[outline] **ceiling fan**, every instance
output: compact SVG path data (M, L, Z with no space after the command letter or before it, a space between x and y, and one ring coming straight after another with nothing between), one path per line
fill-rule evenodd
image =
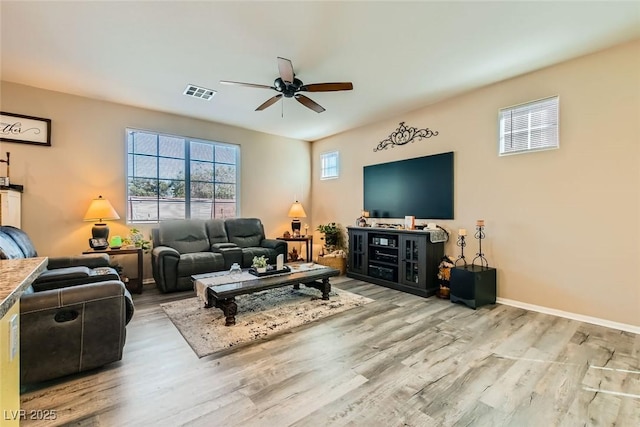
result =
M292 63L289 59L278 57L277 59L278 63L279 77L275 79L273 86L264 85L231 81L219 81L223 84L238 85L256 88L273 89L279 93L258 106L255 111L261 111L274 104L284 96L286 98L294 98L303 105L312 110L318 113L325 111L323 107L314 101L299 92L323 92L352 90L354 85L350 82L305 84L295 76Z

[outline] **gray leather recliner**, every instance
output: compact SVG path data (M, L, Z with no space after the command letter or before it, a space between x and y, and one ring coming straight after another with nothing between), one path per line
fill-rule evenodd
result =
M110 268L108 255L102 254L96 256L77 256L48 259L48 269L40 275L20 298L20 346L21 384L27 384L40 382L99 367L122 359L126 333L125 326L133 317L134 308L131 296L121 281L117 280L118 276L114 269ZM28 258L38 256L27 234L15 227L0 226L0 259Z

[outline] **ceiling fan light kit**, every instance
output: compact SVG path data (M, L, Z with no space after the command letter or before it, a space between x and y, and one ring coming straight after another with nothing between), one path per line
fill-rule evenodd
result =
M306 107L318 113L326 110L316 102L299 92L323 92L353 90L353 84L350 82L320 83L305 85L300 79L296 78L291 61L285 58L279 57L277 59L278 63L279 77L275 79L273 86L264 85L231 81L220 81L220 83L225 84L237 85L255 88L270 89L280 92L259 106L254 111L262 111L275 103L283 97L288 98L294 98L300 103Z

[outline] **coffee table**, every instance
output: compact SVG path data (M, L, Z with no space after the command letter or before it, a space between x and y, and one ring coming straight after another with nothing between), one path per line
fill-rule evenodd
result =
M285 274L270 276L250 278L229 283L216 284L216 279L223 276L219 273L192 275L195 290L206 288L205 308L217 307L221 309L225 316L225 326L231 326L236 324L237 305L235 301L236 296L247 294L269 289L292 285L294 289L299 289L300 284L317 289L321 291L323 300L328 300L331 289L329 278L340 274L340 270L317 265L313 268L305 269L295 265L289 264L293 272ZM248 274L246 268L242 277L246 278Z

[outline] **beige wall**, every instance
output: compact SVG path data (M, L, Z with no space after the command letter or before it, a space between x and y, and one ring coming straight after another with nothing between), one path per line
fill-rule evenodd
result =
M323 140L312 144L268 135L219 124L1 82L0 107L3 111L52 118L52 148L0 142L0 155L11 151L11 182L26 185L23 197L23 227L32 237L41 255L52 256L79 252L85 248L92 224L80 221L91 199L100 193L111 200L123 218L125 210L124 128L132 127L242 144L242 215L262 217L268 235L279 235L290 226L286 213L295 195L304 203L311 226L332 221L352 225L362 208L362 166L450 151L455 151L455 220L439 222L449 230L472 229L476 219L485 219L487 239L482 247L491 265L498 268L498 297L632 325L640 326L640 190L640 42L634 42L478 90L432 106ZM560 150L504 157L497 157L497 112L499 108L556 94L561 98ZM440 132L439 136L374 154L373 148L402 122L420 128L427 127ZM342 163L340 180L321 181L317 178L319 153L338 148ZM112 234L127 234L124 219L111 224ZM459 254L452 240L445 249L449 255ZM472 256L478 248L472 239L466 253ZM146 277L150 275L147 256Z
M22 228L30 234L41 256L53 256L79 253L86 248L92 224L81 221L91 200L101 194L110 200L122 219L109 223L112 235L127 235L125 201L126 197L125 168L126 161L125 128L131 127L237 144L241 145L241 212L242 216L262 218L267 236L280 235L291 226L287 212L296 196L305 206L310 206L310 146L308 142L283 138L230 126L70 95L6 82L1 82L0 107L2 111L52 119L52 146L48 147L4 142L0 142L0 157L8 150L11 154L11 182L25 186L22 202ZM145 277L151 277L149 259L146 255ZM149 226L139 226L148 235ZM0 175L4 176L4 165L0 165ZM125 259L123 265L131 262Z
M481 89L429 107L313 143L312 213L315 223L335 222L352 225L363 207L362 166L450 151L455 151L455 220L437 222L453 232L460 228L473 229L477 218L486 220L486 238L483 249L490 264L498 269L498 297L630 325L640 326L640 40ZM501 157L497 155L497 113L500 108L553 95L560 95L560 150ZM401 121L418 128L428 127L439 132L439 136L375 153L373 148L395 130ZM338 148L341 158L341 178L329 181L319 181L319 154ZM446 253L455 256L459 254L454 235L446 247ZM477 240L470 239L465 255L473 257L477 250ZM420 183L406 183L415 186L416 197L420 197Z

